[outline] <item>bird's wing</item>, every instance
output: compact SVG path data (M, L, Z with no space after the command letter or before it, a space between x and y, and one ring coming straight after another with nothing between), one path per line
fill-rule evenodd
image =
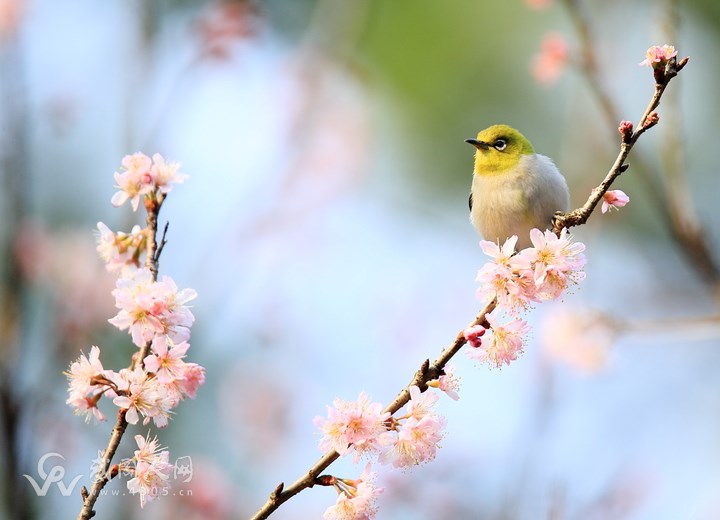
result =
M469 195L468 203L469 205L469 210L472 211L473 202L472 191Z

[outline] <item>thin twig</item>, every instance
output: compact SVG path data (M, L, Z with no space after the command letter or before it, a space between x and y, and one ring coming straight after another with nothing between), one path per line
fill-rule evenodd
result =
M689 261L690 266L716 291L720 290L720 266L714 257L707 237L692 206L686 177L683 168L678 166L682 160L679 153L681 147L668 144L672 140L678 141L675 136L682 135L678 125L672 122L666 126L673 133L664 149L670 157L662 161L668 176L651 175L652 169L645 164L641 157L635 157L633 164L633 172L642 183L649 200L654 206L678 248ZM581 0L565 0L563 2L578 35L580 50L579 68L608 123L609 127L613 127L621 119L620 113L601 77L596 53L597 43L593 33L591 20ZM668 0L668 13L666 27L673 31L677 24L679 17L677 0ZM668 117L673 118L675 110L670 106ZM669 34L669 41L676 42L675 34Z
M658 117L655 111L659 105L663 94L669 83L687 63L689 58L685 57L678 62L675 58L670 59L664 69L655 69L656 84L654 93L633 134L628 138L621 139L620 150L612 167L600 185L593 190L585 204L581 207L566 213L560 213L555 216L553 228L554 233L560 233L562 229L585 224L596 207L617 177L621 175L627 168L626 160L630 152L642 134L657 124Z

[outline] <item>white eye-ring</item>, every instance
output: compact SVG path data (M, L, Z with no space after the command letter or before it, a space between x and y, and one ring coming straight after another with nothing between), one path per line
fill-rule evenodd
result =
M501 151L505 150L507 146L507 142L503 139L499 139L494 142L493 146L496 150Z

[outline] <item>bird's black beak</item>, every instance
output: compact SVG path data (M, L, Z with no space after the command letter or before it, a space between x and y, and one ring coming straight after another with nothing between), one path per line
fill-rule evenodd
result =
M465 142L470 144L479 149L486 150L489 148L489 144L483 141L480 141L474 138L469 138L465 140Z

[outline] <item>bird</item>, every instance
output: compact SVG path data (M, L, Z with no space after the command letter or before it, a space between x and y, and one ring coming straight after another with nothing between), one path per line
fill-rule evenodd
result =
M566 180L550 158L536 153L530 141L516 129L504 124L497 124L480 131L476 137L464 140L476 148L474 160L473 178L469 200L471 222L484 239L501 244L514 235L518 236L516 248L523 249L531 246L530 232L534 227L544 231L552 226L552 220L556 212L569 210L569 191Z

